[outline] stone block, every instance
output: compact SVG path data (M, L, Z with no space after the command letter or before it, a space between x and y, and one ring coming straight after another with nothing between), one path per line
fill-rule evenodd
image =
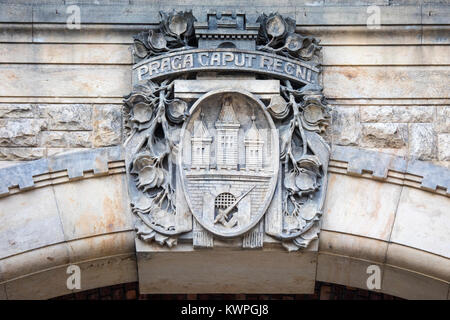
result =
M61 97L67 96L74 97L120 97L131 92L131 67L124 65L63 65L47 64L29 65L25 64L11 65L0 65L0 88L1 96L15 96L50 97L54 96ZM9 79L16 79L14 82ZM77 32L79 30L71 30ZM63 27L67 30L66 26Z
M5 23L5 22L24 23L30 23L33 21L32 16L32 6L26 5L8 4L0 3L0 22Z
M27 104L0 104L0 118L32 118L36 117L36 109L35 105ZM0 50L0 56L1 54L1 48Z
M409 124L409 155L420 160L431 160L436 159L437 143L436 135L433 124L426 124L419 123L415 124Z
M438 137L438 159L441 161L449 161L450 159L450 133L447 133L443 134L439 134Z
M440 133L450 133L450 106L437 106L436 109L436 130Z
M386 263L390 265L409 270L442 280L449 282L450 280L450 260L442 256L434 254L421 250L407 246L401 245L394 243L389 243L386 256Z
M32 23L25 24L7 23L2 23L2 27L0 29L0 40L2 43L7 42L15 43L22 42L32 42Z
M314 289L316 261L316 253L306 252L288 252L282 248L278 248L255 250L237 250L230 248L224 248L212 250L193 250L191 245L179 244L171 249L154 244L136 240L136 246L138 261L140 293L237 293L241 292L252 293L313 293Z
M67 278L71 275L67 273L67 266L60 267L36 273L10 281L5 283L8 298L12 300L43 300L58 296L66 295L73 292L67 288Z
M127 44L110 44L106 45L102 44L53 44L43 43L39 44L25 43L3 43L0 49L0 62L5 63L42 63L73 64L132 64L131 53ZM77 32L83 32L80 28ZM107 40L104 37L103 41Z
M45 128L46 124L43 120L33 119L15 119L1 120L0 118L0 146L37 146L38 142L38 134Z
M407 46L399 44L405 40L399 39L401 35L405 36L401 26L396 26L397 34L392 34L392 38L385 40L398 45L394 46L364 46L363 43L357 43L359 46L342 45L341 41L338 46L324 46L322 50L323 54L323 65L329 66L336 65L342 66L347 65L420 65L445 65L450 64L450 58L447 52L446 46L440 46L436 45L432 46L413 45ZM351 27L354 37L353 41L360 39L364 36L368 41L371 34L370 28L363 32L357 32L356 27ZM328 35L323 35L322 39L326 41L334 32L331 29ZM387 27L383 27L377 30L379 37ZM413 33L413 29L409 32Z
M331 139L334 144L343 145L358 145L361 137L361 126L360 121L359 108L355 107L334 107L332 112Z
M102 44L122 44L129 45L133 43L132 36L142 31L147 31L149 27L148 25L116 25L112 25L84 24L80 30L75 29L71 30L67 29L66 24L52 24L41 23L33 25L33 42L40 43L76 44L87 44L91 45ZM0 40L2 34L0 30ZM31 37L31 29L30 31L30 39Z
M29 160L33 160L41 158L45 156L45 148L38 148L16 147L8 147L6 148L0 148L0 160L17 161Z
M384 265L375 263L376 262L352 258L345 256L331 254L319 253L318 257L316 281L319 281L339 284L368 290L367 285L367 279L371 275L367 273L367 268L371 265L378 265L383 273ZM372 290L376 292L380 290Z
M92 141L91 143L92 136L92 132L81 132L49 131L45 131L41 133L41 146L50 147L81 147L88 148L92 146Z
M0 284L0 300L7 300L6 289L5 284Z
M444 300L447 298L448 288L448 282L440 281L431 277L424 276L423 274L412 272L399 268L388 266L386 266L384 272L382 284L382 292L407 299L418 300Z
M346 256L383 263L385 260L388 243L383 241L347 234L322 230L319 239L319 253L326 253L336 255Z
M134 231L126 231L124 232L118 232L74 240L67 243L67 251L70 257L71 262L92 260L104 257L117 255L135 253L135 246L134 241L135 235Z
M121 131L122 125L122 117L121 106L111 105L94 105L93 124L94 128L93 137L93 141L94 147L101 147L117 145L121 143L121 139L122 135Z
M450 248L448 244L450 243L450 210L450 198L444 196L423 191L407 187L404 187L400 198L390 241L407 246L420 249L439 255L450 258Z
M407 146L408 136L408 129L407 124L389 123L363 123L362 126L362 135L361 146L365 147L376 148L401 148Z
M450 93L447 87L447 80L450 76L450 70L444 66L350 66L323 67L323 78L324 94L331 99L353 99L357 98L364 99L376 98L381 99L388 99L397 98L410 99L427 97L428 98L448 98Z
M388 123L429 123L433 122L434 118L434 106L365 106L361 106L360 111L361 118L361 122Z
M58 211L58 209L53 192L51 188L44 188L13 195L0 199L0 258L7 257L25 251L34 249L64 241L64 236Z
M233 81L221 79L220 80L214 79L217 76L213 75L213 79L205 80L175 80L174 89L175 97L184 98L196 98L210 91L226 88L231 89L240 90L244 89L249 92L264 97L269 97L275 95L279 95L280 89L280 80L233 80Z
M78 105L40 105L39 108L40 117L47 119L48 127L47 125L48 130L68 130L72 131L77 130L92 130L92 107L89 105Z
M349 176L330 174L328 184L327 198L326 198L322 225L322 229L332 231L364 236L386 241L388 241L394 220L396 208L400 194L401 187L396 185L367 180L361 183L361 179Z
M54 186L55 195L61 215L61 219L66 239L69 240L106 233L121 231L132 230L134 227L128 200L128 195L124 175L113 175L109 176L83 180L73 182L69 184L62 184Z
M74 292L77 292L102 287L115 285L123 283L136 282L138 279L136 257L135 253L130 254L124 254L79 263L76 263L80 268L82 276L81 279L81 289L79 290L75 289Z
M380 29L368 29L366 25L362 26L303 26L299 28L302 33L316 37L321 39L321 44L325 46L329 45L339 50L339 46L348 46L354 50L356 56L360 47L367 46L369 51L374 45L381 45L386 53L386 45L421 45L422 33L422 26L403 26L399 25L391 26L380 26ZM442 41L446 36L442 29L437 29L434 35L429 36L429 41ZM342 62L342 64L338 63L333 63L333 65L348 65L344 61L348 59L343 57L331 61ZM355 65L358 61L367 60L361 57L354 57L355 62L350 65ZM326 54L327 47L324 47L324 62L326 62ZM374 61L365 63L365 65L371 65ZM393 61L391 56L389 61ZM392 50L391 46L388 50Z
M25 276L48 269L69 263L69 255L67 246L65 242L61 243L23 252L4 259L0 260L0 269L2 272L2 278L0 281L5 281Z

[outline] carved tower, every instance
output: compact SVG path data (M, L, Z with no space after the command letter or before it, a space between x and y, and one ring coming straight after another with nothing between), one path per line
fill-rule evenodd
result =
M224 98L223 105L218 118L215 124L217 131L217 140L216 145L217 151L216 156L218 169L232 169L237 170L238 158L238 135L240 124L237 120L232 104L232 98L229 96Z
M263 148L264 142L261 138L259 131L256 126L255 121L255 116L252 116L252 123L251 127L248 131L244 141L245 145L246 155L245 153L246 159L246 168L252 170L261 170L263 165Z
M191 153L192 159L192 168L204 168L209 169L210 161L210 148L212 141L212 137L209 135L208 130L205 125L203 119L204 114L201 113L200 119L195 121L194 127L194 131L193 136L191 141L192 147Z

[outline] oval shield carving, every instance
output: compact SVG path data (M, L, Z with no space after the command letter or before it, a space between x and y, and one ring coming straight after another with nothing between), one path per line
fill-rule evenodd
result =
M189 120L185 122L182 128L178 161L178 166L184 192L189 207L196 219L205 229L218 236L227 238L244 234L259 222L269 206L276 186L279 167L279 143L277 130L263 103L249 92L232 90L216 90L206 94L196 101L191 109Z

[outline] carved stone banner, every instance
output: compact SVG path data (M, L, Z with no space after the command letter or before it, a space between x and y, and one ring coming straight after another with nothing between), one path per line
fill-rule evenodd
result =
M290 251L307 247L312 240L317 239L326 191L329 147L321 136L329 122L329 108L323 96L319 80L320 47L316 39L295 33L295 21L275 13L268 15L262 14L253 25L247 22L244 14L208 14L205 22L197 22L190 12L161 13L160 27L136 35L134 42L133 92L124 99L125 125L127 129L126 150L126 162L132 210L137 217L137 236L143 241L155 241L162 245L174 246L179 241L191 243L195 248L214 247L214 239L238 239L244 248L261 248L267 240L278 241Z
M171 76L188 72L213 71L242 72L242 71L266 74L284 78L309 84L317 83L319 71L316 67L291 59L264 52L246 51L235 49L218 49L198 50L192 50L184 52L167 54L146 60L138 64L133 67L133 77L135 82L139 81Z

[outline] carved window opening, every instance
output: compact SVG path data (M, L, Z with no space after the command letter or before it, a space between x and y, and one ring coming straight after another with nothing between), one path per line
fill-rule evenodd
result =
M235 202L236 198L230 193L225 192L218 195L215 200L215 208L221 209L225 209L227 208Z
M230 193L226 192L219 194L215 199L215 218L219 214L219 210L224 210L228 208L234 204L236 200L235 196ZM235 207L229 214L229 215L225 216L225 219L227 222L230 221L233 216L234 213L238 211Z

